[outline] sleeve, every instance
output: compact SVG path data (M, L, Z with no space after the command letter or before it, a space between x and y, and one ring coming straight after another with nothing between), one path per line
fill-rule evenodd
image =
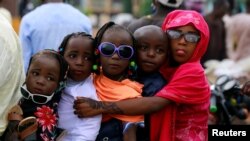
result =
M203 70L200 64L199 65L195 64L188 64L188 63L179 67L168 84L156 94L157 96L165 98L173 101L177 103L196 104L202 103L207 101L210 95L210 88L207 80Z
M28 24L26 19L23 19L21 22L19 35L21 43L22 51L23 51L23 55L24 67L26 73L28 68L28 67L31 56L32 58L33 52L33 48L30 37L30 25Z

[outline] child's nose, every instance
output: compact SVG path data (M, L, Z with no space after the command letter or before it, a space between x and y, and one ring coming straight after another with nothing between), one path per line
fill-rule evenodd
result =
M82 65L84 61L84 58L80 57L78 57L76 61L77 66L78 65Z
M36 83L40 85L44 85L45 83L45 78L43 77L39 77L36 82Z
M120 58L118 54L118 52L115 52L111 57L114 59L119 59Z
M147 55L151 57L154 57L155 55L155 51L151 49L147 51Z

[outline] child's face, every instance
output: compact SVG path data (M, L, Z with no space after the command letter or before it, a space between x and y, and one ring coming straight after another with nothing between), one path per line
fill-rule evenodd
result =
M65 51L64 56L65 59L69 65L69 77L74 80L77 81L81 81L87 78L91 73L91 68L93 64L93 57L94 49L92 43L93 42L89 39L88 38L79 36L80 37L73 37L70 39L69 40Z
M102 56L104 55L100 54L100 60L102 67L103 72L105 76L111 78L109 79L118 80L124 74L128 67L129 63L129 59L123 59L118 56L117 52L110 57ZM103 36L101 42L109 42L113 44L117 47L118 47L121 45L126 45L133 46L133 42L131 36L125 31L119 31L119 33L117 33L113 31L106 31Z
M138 38L137 39L138 44L137 49L137 54L138 64L141 70L147 73L151 73L159 70L159 69L163 64L163 63L167 61L167 35L162 32L158 32L151 30L150 31L146 31Z
M44 55L38 55L40 56L35 56L32 61L29 68L26 79L26 85L28 90L32 93L46 95L50 95L55 91L58 86L59 82L60 68L59 62L54 58L50 56Z
M191 33L197 36L199 35L199 32L192 26L188 25L188 26L179 27L174 29L176 31L178 31L182 33L183 34L184 32L184 35L181 35L180 38L174 39L170 39L171 47L171 53L173 57L173 59L177 62L181 64L186 63L192 56L195 49L197 45L197 42L188 42L184 37L186 32L187 33Z

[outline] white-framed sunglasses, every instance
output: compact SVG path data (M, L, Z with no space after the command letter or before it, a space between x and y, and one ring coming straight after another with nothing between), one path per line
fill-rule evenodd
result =
M22 85L24 86L21 86L21 90L22 96L26 99L31 99L34 103L39 104L45 104L49 101L51 100L54 95L54 91L50 96L39 94L33 94L27 90L27 89L26 85Z

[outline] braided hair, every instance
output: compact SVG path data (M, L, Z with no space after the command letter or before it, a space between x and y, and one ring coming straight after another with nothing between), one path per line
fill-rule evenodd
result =
M93 47L94 45L94 39L91 35L84 32L74 32L76 33L67 34L69 35L65 36L63 40L58 49L58 51L63 57L65 53L66 48L67 50L67 45L70 39L72 38L81 37L85 37L91 40L92 42ZM96 65L93 65L91 69L91 72L96 72ZM93 64L95 64L96 60L96 56L94 54L94 50L93 53Z
M98 50L98 47L101 43L101 41L105 32L108 30L114 32L121 30L126 31L131 37L133 43L132 44L133 49L136 50L135 45L136 45L136 41L134 37L131 32L122 26L114 23L115 22L110 21L103 25L98 31L94 40L94 45L96 48L95 54L96 56L96 71L95 71L98 75L100 72L100 67L101 65L99 59L100 61L100 54ZM136 70L137 66L135 62L136 54L134 53L133 57L130 59L130 63L128 69L128 78L134 80L136 76ZM136 52L135 50L134 52Z

